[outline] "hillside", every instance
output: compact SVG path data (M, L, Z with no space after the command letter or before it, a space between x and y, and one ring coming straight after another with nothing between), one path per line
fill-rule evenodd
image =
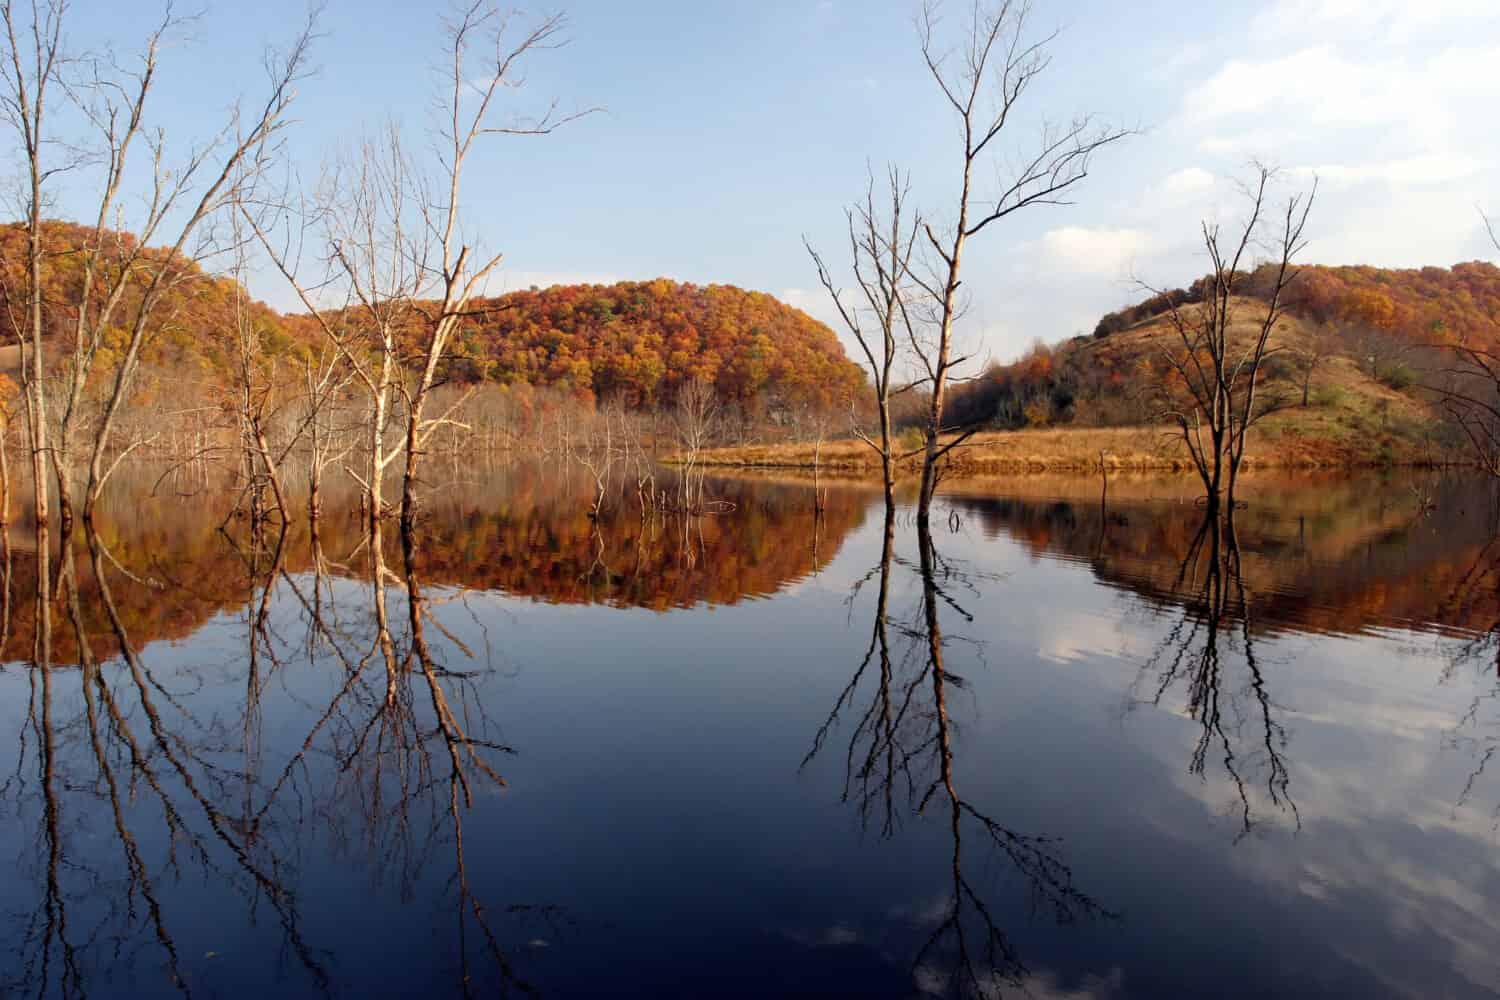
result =
M865 382L861 369L848 359L830 328L769 295L726 285L698 286L660 278L653 281L555 287L522 291L474 302L476 317L462 335L452 374L460 380L558 386L591 392L597 397L620 395L635 407L671 400L684 382L700 377L715 383L720 398L752 408L792 400L839 399L855 391Z
M861 385L864 378L828 327L767 294L725 285L702 286L661 280L533 289L473 302L473 314L459 334L444 377L460 383L491 382L560 388L595 398L618 395L637 408L671 402L683 382L701 377L714 383L721 400L754 412L762 407L838 400ZM146 394L166 380L214 389L233 382L236 282L208 274L192 261L167 261L161 252L146 251L149 266L171 265L180 272L157 311L144 359L151 370L142 381ZM69 222L50 222L44 231L49 254L45 271L46 337L61 346L52 353L56 361L67 343L82 288L83 261L79 249L91 231ZM259 332L262 361L272 368L320 345L320 333L307 316L280 314L262 303L248 303ZM12 373L20 363L6 290L24 287L25 228L13 223L0 228L0 372ZM136 246L129 233L109 233L105 243L121 250ZM135 300L128 294L118 315L130 316ZM291 378L298 364L283 364L282 373ZM94 289L96 308L103 291Z
M1306 267L1294 285L1262 371L1261 396L1269 413L1258 429L1260 439L1297 457L1296 464L1362 464L1420 460L1455 444L1456 439L1428 387L1448 363L1445 348L1460 343L1485 349L1500 349L1500 268L1476 261L1448 269L1386 270L1368 267ZM1160 407L1153 388L1165 378L1164 352L1181 348L1167 313L1173 303L1188 309L1202 298L1202 282L1150 298L1102 318L1093 334L1050 346L1038 345L1015 364L992 367L983 378L953 394L951 422L1011 429L1066 426L1113 427L1153 423ZM1266 271L1241 275L1231 335L1248 339L1263 314Z
M1454 344L1500 352L1500 267L1473 261L1449 269L1387 270L1368 267L1305 267L1292 288L1258 381L1258 410L1265 416L1250 429L1246 462L1253 467L1332 467L1465 463L1473 456L1434 388L1452 378ZM1158 294L1102 317L1093 333L1052 345L1038 344L1014 364L990 366L979 378L953 386L945 413L947 425L980 431L950 457L950 472L959 475L1089 471L1104 465L1118 469L1187 471L1192 463L1176 429L1163 422L1162 388L1171 382L1166 356L1183 348L1169 318L1172 305L1191 310L1202 298L1204 281ZM791 442L716 449L698 458L701 463L723 466L801 468L813 465L813 444ZM1238 276L1230 339L1244 345L1257 331L1271 277L1263 270ZM820 465L852 476L873 474L878 468L873 451L856 440L822 444ZM918 470L916 428L904 426L902 472Z
M149 365L184 379L224 385L230 379L236 296L244 294L234 281L211 276L192 260L167 260L166 251L147 248L136 269L169 267L174 271L171 289L163 296L143 359ZM54 343L71 345L70 335L82 293L85 264L81 248L94 242L89 228L65 221L49 221L42 228L48 256L43 270L44 338ZM0 225L0 371L12 372L20 365L10 291L25 288L26 227L13 223ZM244 297L251 318L261 332L262 350L268 358L293 355L306 343L305 334L270 308ZM110 257L92 288L91 307L96 312L104 301L107 286L119 269L110 267L138 246L131 233L107 232L103 243ZM120 326L133 316L140 300L141 281L130 282L114 314L117 326L106 339L105 351L125 346L129 332Z

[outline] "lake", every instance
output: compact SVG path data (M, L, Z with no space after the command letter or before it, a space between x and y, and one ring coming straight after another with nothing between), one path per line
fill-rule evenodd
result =
M709 478L710 514L641 513L633 477L591 518L592 478L554 466L433 467L421 524L408 540L390 523L376 557L349 496L328 497L316 536L298 521L281 537L224 518L231 499L209 474L124 475L96 534L81 531L52 559L63 577L51 606L50 669L34 668L36 547L29 527L10 528L0 735L8 749L0 779L0 994L7 996L995 996L1091 998L1202 996L1496 996L1500 979L1500 516L1491 484L1455 475L1252 476L1230 524L1205 523L1186 479L956 481L946 488L926 536L904 506L887 522L878 487L772 478Z

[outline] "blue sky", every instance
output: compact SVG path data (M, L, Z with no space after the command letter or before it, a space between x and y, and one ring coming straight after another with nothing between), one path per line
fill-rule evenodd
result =
M1235 179L1253 156L1281 165L1292 185L1316 171L1323 187L1310 225L1311 261L1411 266L1493 257L1475 206L1500 206L1500 136L1490 127L1500 95L1500 3L1490 0L1278 0L1210 5L1163 0L1035 0L1035 30L1061 29L1050 68L1036 86L1005 150L1028 151L1042 122L1089 111L1142 132L1099 156L1073 207L1041 208L987 230L967 261L966 285L974 299L963 336L983 355L1008 360L1036 338L1052 340L1090 329L1100 313L1136 297L1132 275L1156 284L1185 284L1203 266L1194 242L1199 218L1233 216ZM763 3L577 0L567 5L572 44L535 60L521 99L608 109L552 136L492 141L471 162L466 202L470 227L506 256L505 286L660 276L760 288L830 320L800 239L805 234L835 259L842 258L842 206L861 191L866 165L894 161L912 171L917 200L934 218L946 218L954 180L956 132L919 59L913 25L915 0L771 0ZM318 73L302 87L290 153L309 176L332 147L391 116L416 140L423 136L441 55L440 3L328 0L315 57ZM232 4L218 0L165 58L155 115L176 144L209 135L237 96L255 96L263 48L284 41L307 8L300 0ZM134 49L158 7L148 0L76 0L70 36L74 47ZM255 278L255 292L282 307L293 300L268 274ZM65 178L58 199L65 213L74 194Z

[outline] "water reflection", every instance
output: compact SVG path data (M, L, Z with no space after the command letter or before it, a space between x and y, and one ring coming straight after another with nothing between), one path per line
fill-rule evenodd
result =
M625 488L595 515L591 482L520 464L481 471L451 484L426 506L414 564L422 579L435 586L504 593L557 604L599 604L667 611L703 604L726 605L781 592L825 565L865 517L867 491L854 487L831 489L819 511L801 486L724 481L712 484L721 514L642 513ZM216 616L244 607L242 548L225 542L223 506L200 494L188 502L148 494L159 472L139 469L134 476L123 475L97 531L108 565L133 585L117 593L117 611L137 649L153 641L186 639ZM279 577L294 578L311 572L319 584L372 572L364 519L357 515L357 497L325 487L327 513L311 533L306 522L292 521L280 552ZM28 595L36 593L43 564L34 545L11 546L8 534L0 547L8 590L23 600L4 603L0 657L41 659ZM93 577L78 580L80 612L93 632L107 628ZM74 632L51 631L48 662L81 663ZM48 619L56 609L57 588L47 585L55 599L42 609ZM400 580L382 567L387 584Z
M1467 708L1444 737L1444 747L1472 762L1468 774L1454 804L1455 813L1492 799L1495 803L1487 809L1492 832L1500 833L1500 794L1491 775L1494 760L1500 749L1500 617L1492 610L1496 595L1500 593L1500 533L1479 551L1445 596L1445 614L1470 623L1473 631L1448 647L1444 681L1472 680L1476 688Z
M714 482L722 515L649 514L585 481L519 469L476 472L435 496L411 533L383 523L373 538L330 490L317 525L223 522L222 509L119 495L115 514L62 539L0 530L12 594L0 618L13 662L0 667L0 735L16 749L0 778L0 854L12 867L0 890L0 996L546 995L785 995L1156 995L1437 992L1477 996L1500 983L1487 969L1500 739L1500 548L1486 489L1457 480L1439 485L1430 516L1381 484L1252 504L1222 520L1112 484L1107 498L949 496L932 533L857 486L832 487L821 505L798 483ZM1114 645L1078 635L1071 660L1040 655L1048 635L1097 621Z
M317 866L331 862L361 869L405 899L447 897L452 914L451 981L465 995L530 989L503 946L495 920L556 919L547 906L491 907L473 891L468 875L464 815L484 789L504 787L498 760L513 750L497 740L478 680L485 667L450 665L428 640L432 599L421 589L415 536L402 532L399 562L388 566L380 531L368 542L363 611L347 587L333 589L316 532L308 558L315 570L301 581L287 572L288 533L257 528L222 539L240 570L219 580L226 593L238 588L244 644L216 686L212 667L162 672L152 665L122 612L115 590L155 586L123 568L93 527L61 542L58 583L77 669L40 662L27 671L31 691L14 771L0 790L6 821L22 829L34 822L41 833L23 870L36 884L34 909L17 914L5 990L42 997L175 990L189 997L203 986L216 951L185 957L172 928L192 923L203 893L220 903L229 889L250 926L278 928L277 940L237 962L280 956L269 981L329 996L353 957L317 942L304 926L303 900L320 889ZM275 702L279 718L267 721L264 702L272 685L301 688L298 660L330 670L289 706L283 690ZM295 596L296 615L276 614L282 584ZM188 903L169 913L159 887L165 881L174 897ZM261 934L241 931L228 939L241 947ZM38 649L50 648L45 617ZM214 920L234 919L220 907Z
M1256 629L1269 635L1287 631L1350 634L1390 628L1415 628L1459 635L1485 631L1500 618L1500 588L1475 586L1475 566L1489 563L1496 533L1496 503L1491 483L1472 477L1450 477L1431 486L1433 510L1423 508L1404 479L1311 477L1252 482L1248 506L1234 513L1240 579L1256 594ZM980 523L989 537L1011 537L1035 554L1086 564L1101 582L1167 607L1196 600L1197 580L1183 577L1182 568L1203 544L1201 511L1159 480L1114 483L1105 506L1085 482L1069 484L1072 494L1027 496L955 495L950 502Z
M1161 707L1169 698L1180 697L1184 712L1201 727L1188 764L1189 773L1207 780L1211 754L1235 789L1240 805L1240 837L1250 833L1256 821L1252 800L1258 786L1273 808L1289 813L1300 829L1300 818L1289 788L1290 774L1286 759L1288 732L1278 717L1283 708L1273 701L1257 655L1256 604L1252 589L1246 586L1234 512L1222 517L1204 514L1170 590L1181 599L1181 611L1143 667L1137 685L1152 706ZM1256 771L1263 776L1258 783L1251 777Z
M982 861L976 877L971 858L966 869L965 839L979 840L1006 860L1026 884L1030 909L1044 911L1059 923L1114 915L1076 886L1057 839L1015 831L961 792L955 775L956 723L950 714L948 691L964 688L964 678L946 667L945 646L964 638L944 633L943 614L974 621L959 592L972 585L975 571L940 555L928 522L917 522L918 564L896 558L896 509L885 507L880 561L856 583L851 601L873 580L876 586L869 643L848 684L843 688L802 762L804 768L820 754L847 712L852 719L844 755L843 801L853 803L863 827L885 837L896 836L903 815L944 814L949 838L949 889L931 930L910 960L915 984L927 995L996 996L1007 986L1021 987L1030 971L996 914L1004 909L994 898L1005 891L1004 881ZM897 567L917 571L921 597L913 614L895 617L891 609L891 576Z

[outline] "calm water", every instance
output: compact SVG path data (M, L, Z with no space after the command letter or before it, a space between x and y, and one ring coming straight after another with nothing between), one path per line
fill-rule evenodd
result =
M224 497L175 480L126 482L99 537L75 539L53 612L51 671L28 666L38 616L19 595L10 608L0 688L0 862L0 994L7 996L849 996L1494 996L1500 989L1500 616L1500 521L1485 483L1419 480L1437 508L1420 517L1411 477L1258 481L1230 531L1205 526L1181 482L1119 481L1103 505L1095 483L1027 482L1028 498L969 483L945 496L929 546L899 510L888 560L878 490L834 485L820 517L805 484L711 479L724 511L708 518L643 517L621 503L590 521L586 477L519 467L441 475L412 549L388 538L381 551L384 609L371 584L372 553L347 511L254 545L238 521L221 534ZM11 532L11 593L32 589L36 556L28 530Z

